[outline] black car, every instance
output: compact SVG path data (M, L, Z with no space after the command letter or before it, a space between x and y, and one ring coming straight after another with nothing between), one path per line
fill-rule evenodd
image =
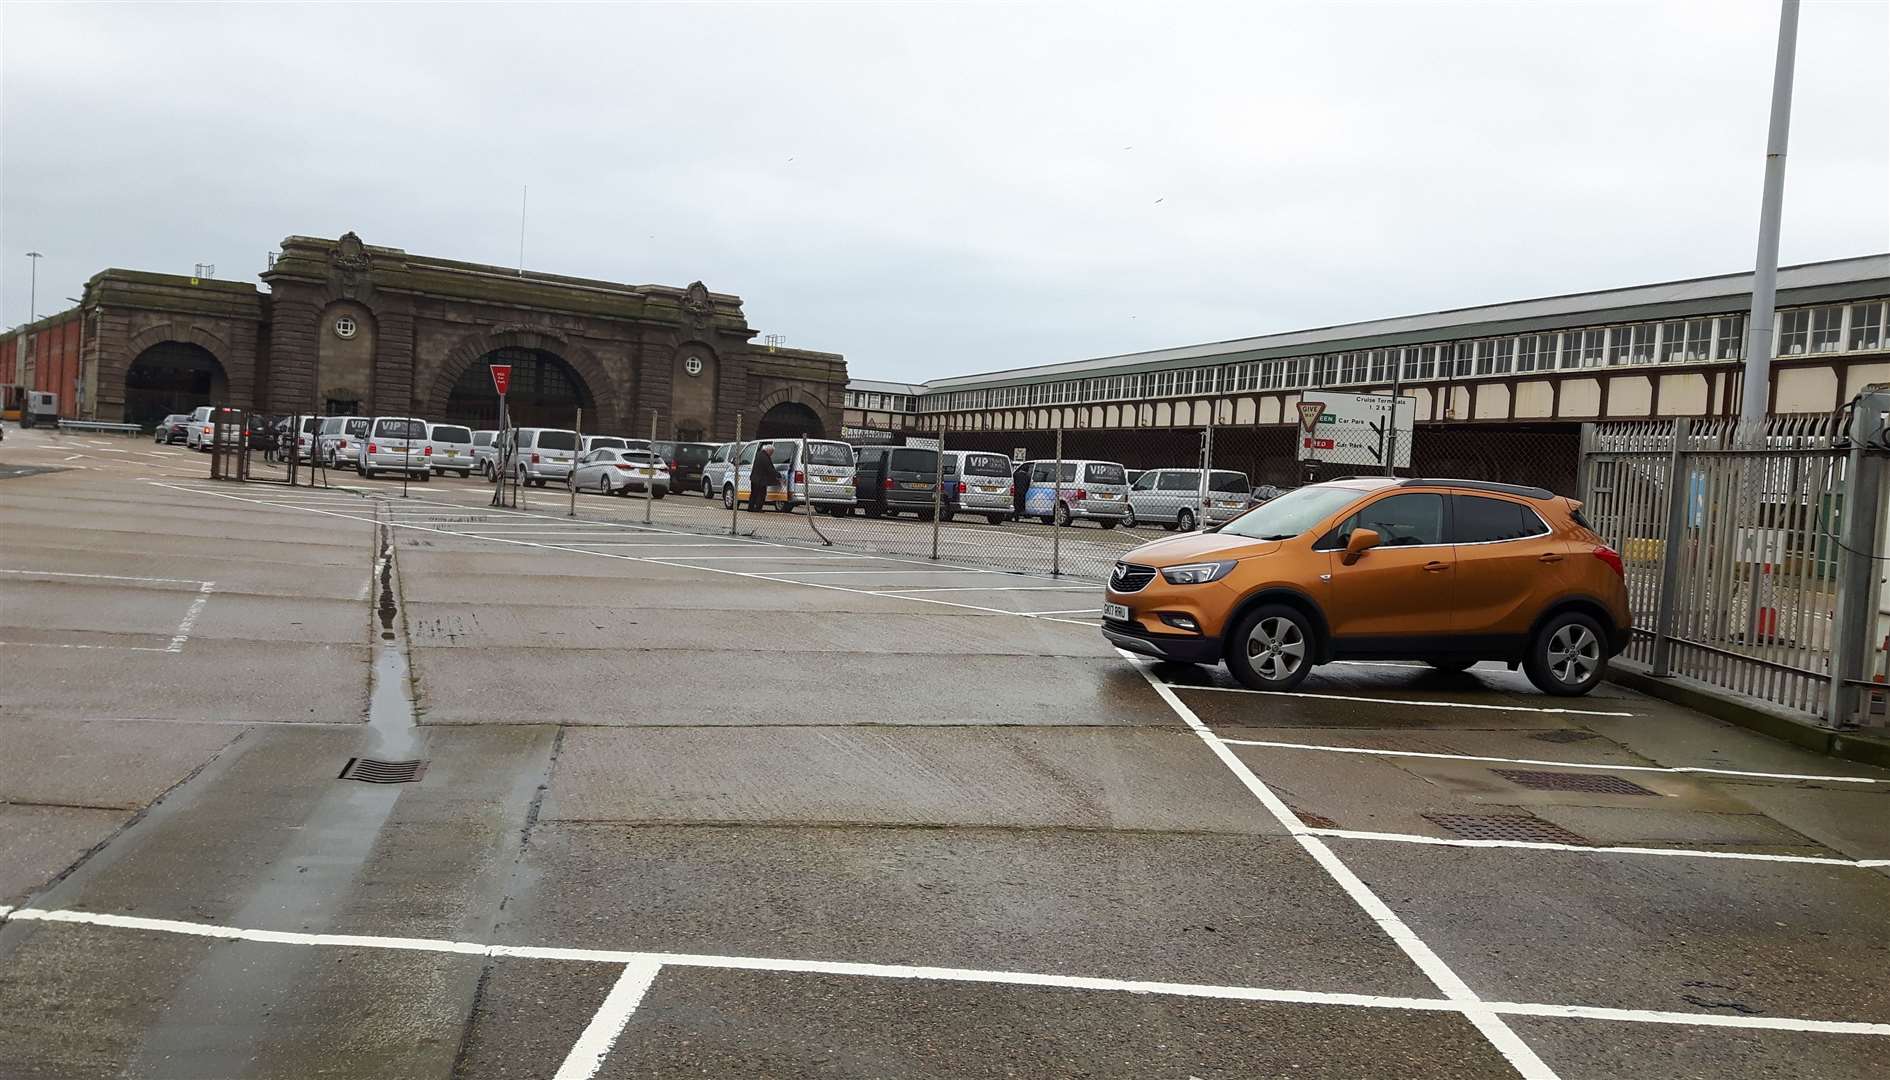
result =
M670 475L670 491L700 492L703 488L703 469L710 459L718 444L703 442L669 441L658 441L652 444L655 453L667 464Z
M154 426L154 441L167 445L185 442L188 437L190 414L172 414L165 417Z

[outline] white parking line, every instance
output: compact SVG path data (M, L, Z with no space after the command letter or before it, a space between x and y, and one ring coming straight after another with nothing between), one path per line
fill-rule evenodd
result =
M1065 975L999 970L779 958L488 944L442 939L261 930L197 922L92 912L0 907L0 920L93 926L289 946L351 948L608 964L622 966L690 967L1053 988L1148 995L1462 1014L1470 1018L1515 1015L1722 1028L1890 1036L1890 1023L1634 1009L1540 1003L1459 1000Z
M1531 1080L1555 1080L1557 1075L1487 1004L1360 879L1338 857L1324 841L1312 834L1296 814L1178 698L1173 689L1127 651L1117 650L1166 703L1368 917L1372 919L1447 998L1465 1006L1464 1015L1520 1075Z
M660 964L646 960L628 964L555 1074L553 1080L590 1080L601 1067L621 1033L630 1016L638 1006L660 969Z
M1764 779L1874 784L1890 782L1879 778L1818 774L1775 773L1692 766L1679 767L1573 762L1548 759L1527 759L1432 752L1426 752L1231 738L1222 738L1224 742L1240 745L1339 753L1551 766L1558 768L1689 774L1705 774Z
M1027 614L1039 616L1051 615L1084 614L1097 613L1101 609L1094 607L1087 608L1045 611L1037 611L1027 612Z
M1534 713L1541 714L1611 717L1631 717L1636 714L1625 712L1588 710L1553 707L1538 707L1414 699L1400 699L1366 696L1345 695L1298 691L1271 691L1219 686L1164 683L1167 687L1178 690L1261 695L1424 707Z
M1092 586L1000 586L928 587L906 588L898 586L883 586L879 591L882 595L896 593L978 592L1093 591Z
M700 556L688 555L675 557L699 562L716 561L759 561L782 562L825 561L842 561L873 558L869 556L847 554L833 555L780 555Z
M1350 839L1467 848L1493 848L1594 853L1617 855L1650 855L1692 858L1822 865L1845 868L1872 868L1890 866L1890 859L1859 860L1803 855L1785 855L1753 852L1625 846L1579 845L1565 843L1435 837L1415 834L1309 827L1305 831L1311 835Z
M160 577L145 577L88 573L60 572L26 569L0 569L0 574L7 574L46 577L61 577L83 579L189 584L195 586L203 586L205 582L194 579L179 579Z

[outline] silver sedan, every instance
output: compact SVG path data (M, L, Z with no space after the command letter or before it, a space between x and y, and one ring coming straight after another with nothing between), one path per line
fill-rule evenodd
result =
M647 450L599 448L580 455L569 482L579 491L622 495L648 492L652 497L660 499L669 493L670 477L666 464Z

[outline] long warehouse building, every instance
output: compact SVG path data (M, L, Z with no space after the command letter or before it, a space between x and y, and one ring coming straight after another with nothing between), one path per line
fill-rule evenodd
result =
M1206 426L1225 442L1247 430L1255 479L1294 479L1292 432L1301 395L1317 391L1389 394L1394 390L1415 399L1417 466L1490 476L1527 472L1542 455L1570 456L1582 422L1679 416L1728 417L1738 414L1752 274L1740 273L1434 312L1219 342L943 378L916 384L853 380L844 395L843 430L860 441L944 433L947 445L1048 453L1060 428L1067 456L1105 456L1134 468L1187 462ZM1841 407L1865 386L1890 380L1890 253L1780 268L1769 396L1774 413L1825 413Z

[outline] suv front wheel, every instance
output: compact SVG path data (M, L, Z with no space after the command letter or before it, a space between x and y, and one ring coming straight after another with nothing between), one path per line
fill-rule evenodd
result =
M1598 622L1587 614L1571 611L1556 614L1542 624L1531 641L1524 662L1525 672L1532 683L1544 693L1560 696L1575 696L1586 694L1599 682L1605 671L1607 661L1604 631Z
M1231 673L1244 685L1254 690L1275 691L1290 690L1300 685L1314 664L1314 632L1307 617L1294 607L1278 604L1260 606L1241 619L1228 639L1226 662Z

